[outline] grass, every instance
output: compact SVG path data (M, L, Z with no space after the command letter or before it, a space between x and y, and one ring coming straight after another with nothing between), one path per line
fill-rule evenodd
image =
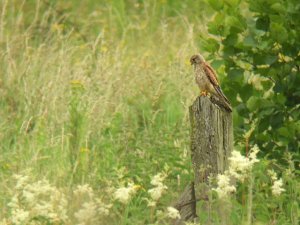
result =
M191 55L198 51L198 36L204 32L206 9L203 3L171 1L132 1L114 0L109 3L92 1L47 2L42 0L36 1L13 1L3 0L1 4L0 47L0 115L1 119L0 136L1 143L0 170L0 219L7 218L7 224L18 224L10 221L12 211L8 204L15 193L19 193L15 186L14 174L30 175L29 185L46 178L58 190L65 194L70 202L68 206L68 213L73 215L79 202L92 202L95 198L83 197L79 200L74 200L74 190L78 185L88 184L93 188L92 192L108 204L113 203L111 189L120 187L132 182L139 185L139 190L128 206L116 203L111 206L110 215L96 222L102 224L142 224L167 223L166 219L157 215L173 202L192 177L189 149L189 131L188 108L198 93L188 60ZM168 176L164 182L169 188L155 209L147 207L146 199L152 176L164 171ZM55 224L45 217L33 218L39 224ZM297 201L292 201L294 209L290 212L298 211ZM77 217L69 215L74 224ZM84 224L95 224L95 221L89 221ZM241 221L240 215L234 220ZM64 224L73 224L69 221ZM246 212L246 208L240 211Z

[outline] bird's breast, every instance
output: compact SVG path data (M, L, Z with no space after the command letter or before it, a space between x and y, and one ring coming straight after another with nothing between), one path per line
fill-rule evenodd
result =
M199 68L195 68L195 80L198 85L200 89L205 90L207 89L207 85L209 84L209 81L205 73L202 68L198 67Z

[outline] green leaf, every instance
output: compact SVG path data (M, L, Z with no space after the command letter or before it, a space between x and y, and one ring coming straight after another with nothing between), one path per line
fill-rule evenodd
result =
M258 97L252 96L248 99L248 100L246 104L248 109L251 111L252 111L256 110L259 106L260 100Z
M256 45L256 41L252 35L249 35L245 37L243 41L244 46L255 47L256 47L257 43Z
M239 88L235 90L240 90L239 95L240 93L240 96L244 102L248 101L251 96L252 98L253 94L253 85L249 84L242 84L244 85L239 84Z
M228 58L233 55L235 55L234 48L231 46L224 45L223 52L223 56L224 58ZM228 68L230 68L229 66Z
M259 17L256 21L256 28L260 30L268 31L269 30L270 22L270 18L267 16L262 16L264 17Z
M234 16L227 16L225 19L226 28L227 27L231 27L236 28L237 32L240 32L246 29L245 25L236 17Z
M262 81L262 85L264 89L264 90L268 90L274 85L272 81L268 80L266 81Z
M219 50L220 45L217 40L216 40L212 38L207 38L209 39L204 39L200 40L200 48L208 52L214 53L215 52Z
M278 128L282 126L284 118L284 116L282 112L277 112L275 115L275 113L271 116L270 120L270 124L272 127L273 128Z
M237 68L230 70L228 73L228 78L231 82L234 81L242 82L243 81L243 77L244 71L241 69L235 69Z
M274 92L282 93L285 89L284 85L280 82L276 82L274 88L273 87Z
M282 105L284 105L286 101L286 97L282 94L280 94L276 96L276 98L277 102L281 104Z
M261 107L264 111L269 109L269 108L274 106L274 101L271 101L267 99L262 99L260 96L260 103Z
M218 11L222 9L223 9L224 4L223 1L215 0L207 0L208 4L215 10Z
M272 115L275 109L272 107L268 107L270 108L267 108L260 112L259 112L258 116L259 114L259 117L263 117Z
M224 65L225 65L225 64L224 60L214 60L211 64L213 68L217 69L216 70L220 67Z
M208 29L209 33L216 35L218 35L227 36L229 33L229 28L225 27L225 15L222 13L217 13L214 18L213 20L208 23Z
M236 7L240 4L240 0L225 0L225 3L232 7Z
M270 139L270 135L266 133L259 133L256 137L257 139L261 141L268 142Z
M286 127L282 127L277 130L279 134L285 137L289 137L290 133L288 129Z
M281 14L285 13L286 9L284 6L284 4L278 2L276 3L275 3L271 5L271 9L272 9L277 12L279 13L283 13Z
M277 41L281 43L286 41L288 38L288 32L284 27L283 25L278 23L272 22L270 26L271 37L275 39Z
M263 65L267 64L269 65L277 61L277 55L269 54L253 54L253 61L255 65Z
M223 39L223 44L228 46L229 45L233 46L237 43L238 37L239 36L235 33L228 35L225 39L224 41Z

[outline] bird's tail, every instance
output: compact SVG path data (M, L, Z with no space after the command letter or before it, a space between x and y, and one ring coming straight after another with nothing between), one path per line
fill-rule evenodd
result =
M224 102L224 105L226 106L224 106L227 111L232 112L232 108L230 104L228 102Z
M231 112L232 112L231 102L230 104L230 102L222 91L220 87L216 87L216 90L218 94L220 99L223 103L222 106L227 110Z
M229 101L219 86L216 88L217 93L220 95L221 99L222 98L230 105L231 105L230 101Z

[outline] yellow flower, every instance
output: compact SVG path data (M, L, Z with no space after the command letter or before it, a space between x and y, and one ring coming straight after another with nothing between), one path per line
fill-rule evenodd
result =
M80 150L81 153L89 153L90 151L88 148L82 147Z
M82 81L78 80L71 80L70 83L73 89L74 88L84 88L84 85Z
M140 185L135 185L134 184L133 189L138 190L142 189L144 188Z

